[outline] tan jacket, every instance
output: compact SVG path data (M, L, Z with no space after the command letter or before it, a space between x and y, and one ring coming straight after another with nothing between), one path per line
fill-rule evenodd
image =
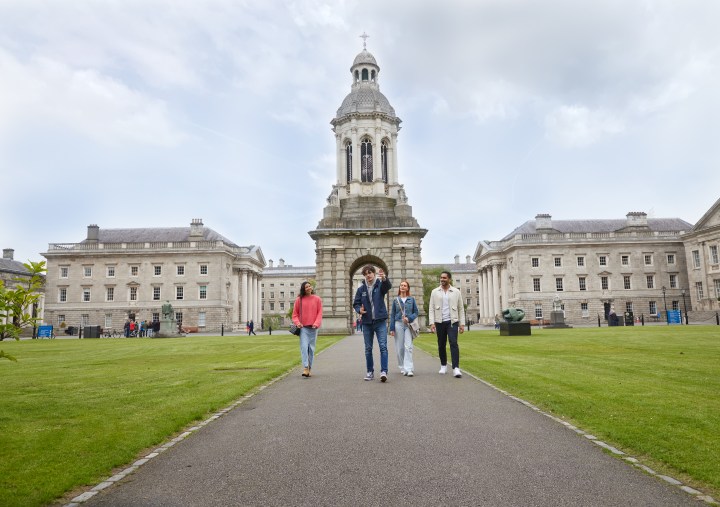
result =
M460 290L450 285L448 292L448 296L450 311L451 323L459 322L463 327L465 323L465 311L461 295ZM437 287L431 292L429 306L429 313L428 320L430 324L442 322L443 288Z

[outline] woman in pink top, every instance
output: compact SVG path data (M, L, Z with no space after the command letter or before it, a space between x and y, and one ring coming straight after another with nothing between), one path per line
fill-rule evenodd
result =
M303 367L302 377L310 377L318 331L322 321L322 301L320 297L314 294L314 290L312 286L309 282L305 281L300 285L300 293L294 304L292 317L292 321L301 328L300 339L300 348Z

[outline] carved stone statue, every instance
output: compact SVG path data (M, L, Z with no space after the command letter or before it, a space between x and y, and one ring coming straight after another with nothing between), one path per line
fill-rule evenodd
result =
M553 302L553 311L562 311L562 300L561 300L559 295L555 295Z
M503 311L503 317L506 322L518 322L522 321L525 315L524 311L522 309L514 308L508 308Z
M162 314L164 319L167 320L171 320L173 317L173 308L169 301L166 301L166 303L162 305Z

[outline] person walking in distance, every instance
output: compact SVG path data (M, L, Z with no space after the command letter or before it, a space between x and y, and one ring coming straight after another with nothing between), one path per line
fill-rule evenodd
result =
M382 269L378 269L377 276L375 266L367 265L362 268L362 273L365 279L357 290L353 303L354 310L361 316L365 347L366 373L364 380L369 381L374 380L373 340L376 335L380 352L381 367L380 378L381 382L387 382L388 359L387 342L387 323L388 313L385 303L385 296L393 285Z
M301 328L300 337L300 349L303 366L302 377L310 377L313 364L315 350L318 330L322 322L322 301L320 297L314 294L313 286L309 282L305 281L301 284L298 297L296 299L293 307L292 320L297 326Z
M413 356L413 337L410 328L410 323L414 321L418 316L419 311L415 300L410 294L409 282L403 280L399 286L398 296L393 301L391 306L390 323L390 335L395 337L395 346L399 368L402 374L410 377L414 376Z
M441 365L439 374L445 374L447 370L447 358L446 345L449 340L453 373L457 379L462 376L459 366L459 356L458 333L464 333L465 311L461 296L460 291L451 285L452 275L449 271L443 271L440 276L440 285L431 292L429 304L429 320L431 324L431 331L436 333L438 341L438 348Z

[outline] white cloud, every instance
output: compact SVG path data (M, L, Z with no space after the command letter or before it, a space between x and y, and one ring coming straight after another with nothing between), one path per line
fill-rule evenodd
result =
M623 120L609 112L601 110L591 110L583 106L560 106L548 114L545 119L546 137L551 140L565 146L574 147L583 147L591 145L606 136L621 133L625 128Z

